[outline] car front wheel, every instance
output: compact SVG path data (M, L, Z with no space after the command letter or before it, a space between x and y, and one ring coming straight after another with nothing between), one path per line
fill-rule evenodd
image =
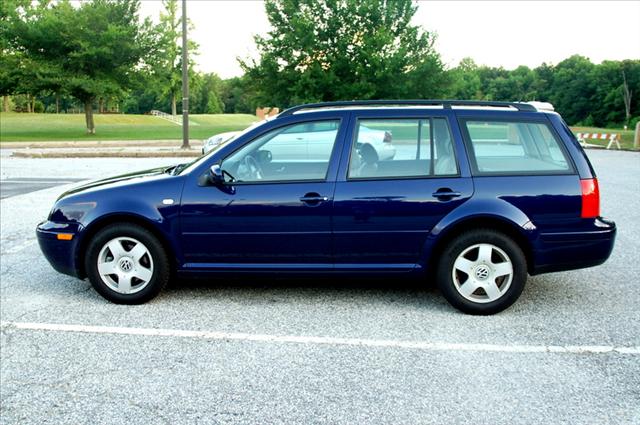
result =
M95 235L89 244L85 261L85 270L92 285L103 297L112 302L122 304L138 304L143 303L157 296L166 285L170 276L169 263L166 253L158 239L150 232L142 227L131 224L116 224L104 228Z
M444 296L453 306L466 313L484 315L497 313L507 308L515 302L523 291L527 276L527 266L525 257L521 249L511 238L497 231L487 229L470 231L459 236L447 245L440 259L437 274L437 283Z

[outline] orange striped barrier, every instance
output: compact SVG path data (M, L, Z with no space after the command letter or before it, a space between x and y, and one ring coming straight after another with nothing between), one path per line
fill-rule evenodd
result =
M615 133L590 133L583 132L579 133L576 133L576 138L581 144L586 145L586 140L590 139L591 140L608 140L609 142L606 149L610 149L613 144L615 143L618 149L621 149L619 142L619 134Z

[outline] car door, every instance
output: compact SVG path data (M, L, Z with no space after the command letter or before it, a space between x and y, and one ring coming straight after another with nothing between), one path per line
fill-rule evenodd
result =
M223 158L213 158L212 163L218 162L227 177L225 185L203 184L202 175L198 179L201 183L187 182L183 194L181 209L181 233L186 269L247 268L332 268L331 235L331 217L333 194L345 124L348 114L338 113L315 120L308 120L281 125L272 124L270 128L240 146L230 146L234 151ZM316 160L301 155L297 149L293 158L288 151L282 149L283 140L293 144L291 135L295 135L295 140L306 146L311 135L305 129L309 122L334 123L337 131L326 133L324 157Z
M430 231L440 220L472 195L473 185L467 165L456 160L464 155L462 144L454 143L454 134L460 136L456 126L453 133L449 111L433 111L434 115L418 111L398 113L391 117L379 118L380 112L364 111L352 117L350 138L343 148L343 157L334 197L334 214L333 218L335 267L339 269L378 267L404 269L411 269L420 263L422 251ZM395 153L391 158L378 154L377 148L360 135L362 128L365 133L375 129L391 136Z

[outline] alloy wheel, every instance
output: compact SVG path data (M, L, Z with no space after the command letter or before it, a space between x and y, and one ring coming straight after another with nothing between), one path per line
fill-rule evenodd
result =
M104 245L100 251L97 262L98 272L102 280L109 288L118 293L123 294L133 294L138 292L145 288L152 279L154 267L152 257L148 248L142 243L134 238L126 237L118 237L111 240Z
M494 245L486 243L479 243L471 246L462 251L455 260L452 270L452 276L455 288L465 299L477 303L487 303L495 301L502 297L508 290L513 279L513 264L506 252Z

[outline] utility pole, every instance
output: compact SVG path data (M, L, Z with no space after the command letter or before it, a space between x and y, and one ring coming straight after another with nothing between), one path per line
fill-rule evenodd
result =
M188 61L187 38L187 23L186 0L182 0L182 96L182 120L183 138L182 149L190 149L189 140L189 115L188 111L189 107L189 96L188 73Z

